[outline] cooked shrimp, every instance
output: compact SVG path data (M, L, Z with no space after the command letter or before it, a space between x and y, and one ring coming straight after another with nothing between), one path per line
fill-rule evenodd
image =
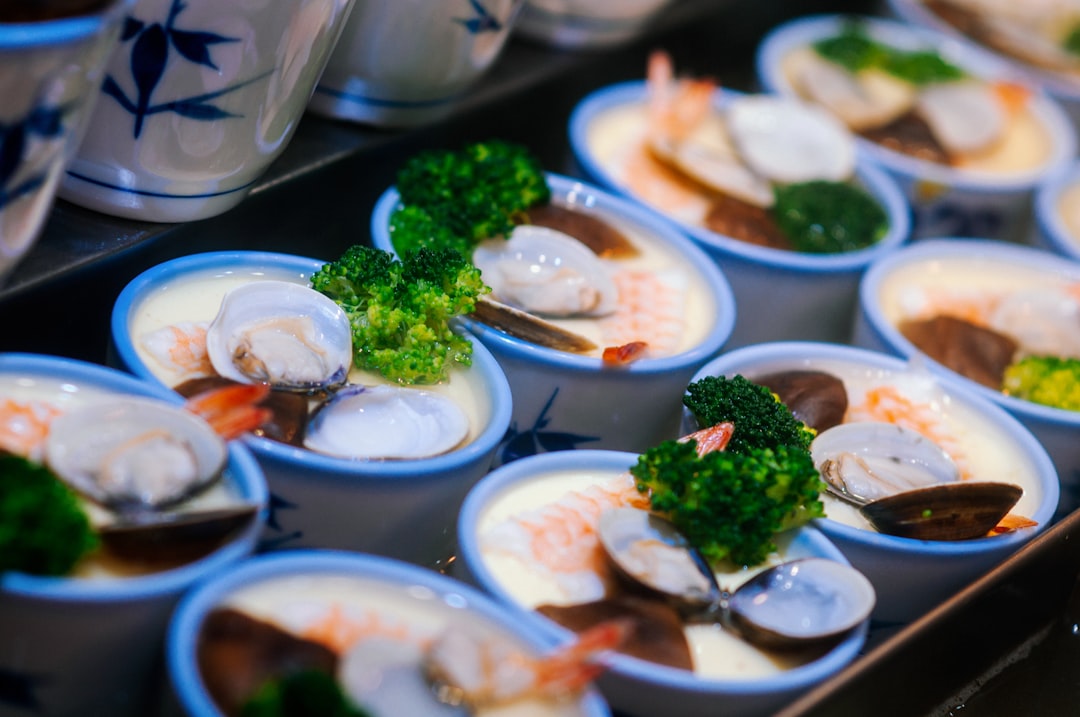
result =
M187 409L199 415L213 427L217 433L227 440L234 439L245 433L260 427L272 417L272 410L256 405L268 396L271 390L269 384L237 384L221 388L212 389L189 398L185 405Z
M34 460L40 460L41 448L47 435L52 420L62 413L62 409L40 400L20 401L12 399L3 399L0 403L0 449Z
M678 439L683 442L693 439L697 445L697 454L701 456L714 451L724 451L734 432L734 424L729 422L723 422L692 433Z
M637 491L628 474L608 483L592 485L583 490L568 492L556 501L540 507L520 512L492 527L482 538L484 549L490 553L506 555L529 566L530 570L542 572L568 596L578 600L598 599L606 593L612 577L603 555L596 530L599 515L607 508L627 505L648 508L648 500Z
M402 641L410 641L414 640L405 624L394 624L386 620L377 612L358 609L346 610L340 603L333 603L325 612L301 630L300 634L303 638L322 644L340 654L344 654L361 640L377 636Z
M646 343L649 351L659 355L667 355L675 352L681 342L685 323L686 279L682 272L620 271L613 276L619 295L619 300L615 312L598 320L603 343L609 346L619 346L638 341Z
M143 348L164 368L179 375L181 379L215 374L206 350L206 335L208 326L207 322L181 322L176 324L163 327L143 335L141 341Z

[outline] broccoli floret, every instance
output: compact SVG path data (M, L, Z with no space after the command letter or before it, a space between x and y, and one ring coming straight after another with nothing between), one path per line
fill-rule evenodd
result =
M1037 403L1066 410L1080 411L1080 359L1049 356L1028 356L1008 366L1004 372L1002 391L1010 395Z
M99 539L76 495L48 468L13 454L0 453L0 573L10 570L45 576L56 576L68 574L82 557L97 548Z
M746 452L712 451L698 457L695 440L684 442L668 441L646 451L631 469L638 491L648 496L653 510L666 517L714 564L724 560L747 566L759 564L776 548L775 537L778 532L797 527L825 514L819 495L824 487L808 450L794 446L779 445L773 448L750 447Z
M905 51L879 42L870 37L858 23L848 23L840 34L817 41L812 45L818 54L854 73L876 68L908 82L918 85L962 79L967 75L963 70L945 60L936 51Z
M1076 23L1066 35L1062 43L1063 49L1073 55L1080 56L1080 23Z
M473 312L477 297L489 291L480 278L480 271L467 259L451 249L421 249L406 253L399 262L390 252L358 244L350 248L336 261L325 264L311 279L312 286L342 306L349 318L353 333L354 364L359 368L376 372L388 379L403 384L432 384L446 379L452 364L471 365L472 345L466 338L454 332L450 326L451 318Z
M707 376L689 385L683 401L701 426L706 427L725 422L734 423L734 432L726 448L726 453L750 453L753 449L789 446L806 449L814 438L814 431L793 416L790 410L767 388L751 381L740 375L729 378L724 376Z
M550 201L550 192L540 162L526 147L504 141L492 140L468 145L460 150L430 150L415 155L406 162L397 175L396 182L402 205L391 217L392 242L399 254L425 246L448 246L469 257L475 244L485 239L505 235L525 219L528 207Z
M888 231L888 219L885 211L871 195L859 188L846 183L817 180L776 187L775 192L776 199L773 213L781 229L799 251L811 253L840 253L865 248L878 242Z
M323 717L369 717L369 713L351 704L334 677L320 670L306 670L271 680L263 685L241 708L240 717L308 717L312 715Z

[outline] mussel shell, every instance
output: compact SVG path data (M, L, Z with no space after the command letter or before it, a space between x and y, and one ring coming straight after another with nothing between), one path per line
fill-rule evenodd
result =
M45 461L58 476L76 490L99 504L116 509L132 507L158 509L177 504L204 489L219 478L227 460L226 443L203 419L178 406L140 397L122 397L78 407L54 419L45 442Z
M759 646L779 650L808 648L838 641L868 618L876 602L876 594L870 581L858 570L839 562L822 558L805 558L784 563L761 572L742 585L728 600L729 620L746 639Z
M890 535L923 540L964 540L985 537L1015 505L1023 494L1023 489L1016 484L988 481L960 481L905 492L868 503L859 509L862 514L877 531Z
M583 210L550 203L532 206L527 211L529 223L560 231L580 241L601 258L620 259L632 258L639 255L640 251L621 231L602 219Z
M127 517L117 522L100 527L98 531L103 547L112 555L127 561L145 564L180 564L204 557L225 543L228 539L254 520L259 508L253 504L209 510L174 512L155 512Z

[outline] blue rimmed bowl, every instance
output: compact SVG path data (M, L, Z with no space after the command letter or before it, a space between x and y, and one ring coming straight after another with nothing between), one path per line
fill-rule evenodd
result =
M900 187L914 214L913 239L957 235L967 235L1023 242L1030 232L1032 195L1039 180L1065 166L1077 152L1076 132L1060 104L996 58L935 30L877 18L856 18L873 39L906 50L932 50L974 77L988 81L1007 81L1029 87L1032 93L1028 103L1033 123L1043 131L1047 148L1042 162L1021 168L994 170L953 167L913 157L863 138L858 140L860 154L889 173ZM798 94L784 68L784 58L818 40L837 35L852 18L844 15L823 15L795 19L772 30L757 48L756 68L759 81L767 90L786 95Z
M430 640L449 627L466 627L517 647L528 657L537 657L554 647L556 642L473 588L436 572L383 557L323 550L300 550L254 558L229 574L207 582L188 595L175 611L169 631L167 665L173 691L186 714L201 717L222 717L223 713L215 700L199 667L200 632L210 611L225 606L246 611L251 604L260 608L257 616L288 630L298 615L316 618L335 607L340 614L367 617L366 627L385 625L400 639ZM576 699L560 701L548 710L531 703L535 717L609 717L610 711L595 689L587 689Z
M154 571L120 567L92 556L86 559L72 576L48 577L15 572L0 573L0 669L5 685L0 713L7 714L77 714L146 715L156 697L157 674L155 667L163 645L169 616L180 596L195 584L231 569L254 550L265 515L268 495L262 471L245 445L231 443L223 488L239 500L260 506L259 518L215 551L197 560L173 568ZM7 412L14 402L40 401L61 411L109 395L129 395L152 398L174 405L182 402L174 393L111 368L59 357L10 353L0 355L0 396Z
M558 561L562 550L585 541L591 533L589 522L595 520L601 507L610 503L612 482L622 480L639 457L634 453L598 450L582 450L533 456L498 468L478 484L467 496L459 518L460 553L454 570L518 612L522 621L562 641L570 640L571 632L533 610L541 599L537 590L550 591L557 580L566 592L551 599L562 605L599 598L590 584L597 579L591 567L582 568L580 581L567 576L565 584L558 567L553 575L526 567L553 553ZM827 652L791 662L776 655L768 656L719 631L716 642L695 652L695 672L662 665L620 653L609 660L610 669L596 683L617 713L644 716L696 717L721 713L735 716L771 714L851 662L861 651L869 626L865 622ZM778 544L783 558L822 557L846 564L846 557L819 531L809 525L780 537ZM529 512L545 555L530 559L530 544L518 544L505 533L498 533L509 520ZM508 559L497 559L489 549L494 541L504 550L524 550ZM538 533L545 520L553 520L552 530ZM582 590L590 596L577 601L574 597ZM578 565L578 559L568 556L566 565Z
M701 307L682 317L698 338L678 352L640 359L624 366L610 367L599 356L578 354L543 347L522 340L468 318L464 325L490 350L505 371L513 393L513 413L510 432L500 449L497 463L540 452L581 447L639 451L676 434L680 409L679 398L689 376L724 347L735 322L736 304L726 277L703 253L673 225L627 201L572 178L548 174L554 203L576 207L614 224L640 245L652 245L668 253L670 265L681 268L696 287L688 296L688 305ZM391 187L378 199L370 222L373 245L393 252L389 229L390 216L401 203L397 191Z
M1068 169L1050 177L1040 184L1035 194L1035 213L1037 228L1035 245L1061 255L1073 261L1080 261L1080 163L1074 162Z
M721 268L730 281L739 309L735 327L727 346L731 348L774 339L847 340L861 273L870 262L908 240L910 210L894 182L883 172L863 161L857 166L856 179L887 212L889 231L875 245L861 250L836 254L811 254L760 246L723 235L664 213L662 208L649 206L649 210L677 224ZM630 198L634 196L629 184L597 153L591 134L599 121L612 114L640 108L644 117L648 92L645 81L629 81L600 89L586 96L573 111L569 125L570 143L577 161L588 175L607 188ZM738 92L724 90L715 92L712 105L719 110Z
M867 273L860 288L860 306L854 334L857 345L910 358L918 356L945 379L960 386L1007 411L1036 436L1054 461L1062 486L1060 517L1080 506L1080 412L1059 409L1010 396L965 377L924 355L897 327L898 313L894 296L905 287L889 280L903 272L919 277L930 285L948 286L952 282L950 272L961 270L970 277L984 277L984 285L991 290L1003 288L1006 281L1020 288L1037 289L1041 286L1075 286L1080 284L1080 264L1040 249L986 240L958 238L923 241L873 266Z
M326 455L258 436L243 438L264 469L271 492L271 515L263 540L263 548L317 547L361 550L432 565L451 556L454 542L453 530L458 506L471 485L489 470L495 450L507 431L511 412L511 393L502 369L481 343L473 339L473 366L459 374L465 394L474 404L469 441L454 450L430 458L386 461L349 459ZM240 251L196 254L161 263L137 276L119 294L110 319L116 362L141 377L170 387L180 384L181 378L146 352L141 343L143 333L180 321L209 321L215 314L228 282L276 278L304 284L325 262L316 259L284 254ZM175 305L172 298L185 282L207 282L205 289ZM163 314L153 309L164 306Z

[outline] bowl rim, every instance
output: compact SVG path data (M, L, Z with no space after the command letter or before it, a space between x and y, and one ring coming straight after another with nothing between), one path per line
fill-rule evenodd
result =
M618 375L653 376L702 363L720 350L734 331L737 308L733 291L721 268L673 225L639 206L583 180L549 172L544 172L553 194L575 195L581 193L589 194L594 201L588 205L619 215L620 219L639 226L643 231L655 234L687 260L699 273L715 303L716 313L710 329L702 340L685 351L669 356L641 359L618 369ZM531 344L472 319L462 318L467 329L503 354L534 363L552 365L571 373L595 374L613 371L598 357L588 357ZM371 233L373 246L394 252L388 230L390 216L400 204L400 195L392 185L377 200L371 218Z
M877 300L880 289L890 272L904 266L939 257L961 257L978 262L987 261L1025 266L1068 277L1074 281L1080 281L1080 261L1070 259L1041 248L972 237L943 237L923 240L875 263L864 274L859 287L859 303L869 327L880 341L892 351L908 359L918 355L933 371L1015 416L1037 420L1044 423L1080 428L1080 412L1047 406L1009 396L972 381L922 353L889 322L884 317Z
M269 493L262 470L248 449L238 442L229 442L228 473L240 497L260 505L260 518L241 534L205 557L172 569L140 575L102 579L65 576L39 576L16 572L0 573L0 592L25 598L58 603L78 602L89 603L131 602L176 594L198 581L216 573L250 553L265 517ZM184 403L178 395L119 370L75 359L27 353L0 353L0 374L16 373L71 383L78 383L111 392L144 396L175 405Z
M573 633L517 602L499 583L480 556L476 529L483 513L492 500L509 487L538 473L555 472L571 469L602 470L628 470L639 459L637 453L599 449L578 449L531 455L498 467L480 480L466 496L458 517L459 557L480 586L502 603L510 606L525 620L559 641L569 640ZM822 656L803 665L759 678L732 679L695 676L692 672L649 662L627 655L617 654L610 657L610 673L644 683L701 695L753 696L804 689L823 680L849 664L861 650L868 632L868 620ZM810 525L793 532L792 542L848 566L849 561L823 532Z
M829 518L816 519L815 524L830 537L836 536L850 543L863 545L882 552L906 556L942 558L978 554L1006 549L1014 550L1030 540L1047 527L1052 520L1060 498L1060 484L1056 468L1044 447L1018 419L1000 407L964 387L937 376L942 388L952 399L957 399L1001 426L1018 441L1018 449L1025 452L1031 460L1042 495L1037 511L1030 517L1039 522L1032 529L1008 534L962 541L931 541L887 535L851 526ZM710 375L739 373L735 366L757 365L764 360L774 360L789 357L792 364L828 360L854 363L896 372L911 371L911 363L904 358L856 346L804 341L775 341L739 348L719 357L702 368L694 380Z
M472 370L478 370L483 377L484 393L491 401L488 424L468 444L450 452L429 458L393 461L364 461L325 455L258 436L246 436L241 439L257 456L269 458L295 469L319 474L323 478L352 482L363 480L384 483L407 479L412 487L440 481L449 473L485 459L500 443L509 425L511 413L511 397L509 384L504 373L492 354L472 335L462 332L473 346ZM111 314L111 332L113 345L122 365L141 378L163 386L150 369L137 355L129 328L139 304L167 282L227 267L243 270L249 267L263 267L272 271L295 271L297 275L308 277L326 263L322 260L285 253L242 251L213 251L187 255L158 264L137 275L119 293Z
M1074 160L1068 168L1048 178L1037 188L1035 196L1035 217L1038 227L1050 248L1059 254L1075 261L1080 261L1080 239L1074 238L1061 216L1058 206L1063 193L1080 182L1080 161Z
M858 272L878 256L908 241L911 229L911 210L896 182L883 171L861 157L857 158L855 176L882 206L889 218L889 230L874 246L853 251L831 254L816 254L759 246L701 227L678 221L633 196L628 189L603 167L589 147L587 140L589 126L600 115L617 107L641 103L646 96L647 84L645 80L630 80L600 88L588 94L572 110L569 125L570 144L575 157L586 173L602 185L680 228L705 249L776 269L808 274ZM714 108L721 109L731 99L751 94L718 87L711 102Z
M998 58L950 35L929 27L910 25L881 17L850 14L814 14L786 22L770 30L758 46L755 55L756 74L760 83L771 92L794 96L794 91L779 71L780 59L791 50L805 45L813 40L833 34L846 22L856 21L864 25L869 34L889 43L934 48L949 60L983 80L1005 80L1024 85L1031 93L1031 106L1034 114L1042 120L1055 146L1046 163L1029 170L999 176L990 173L959 170L912 157L884 147L862 137L856 137L860 153L889 171L917 181L929 181L958 189L986 194L1025 192L1033 189L1044 176L1060 170L1077 152L1076 131L1059 102L1022 74Z
M136 0L113 0L107 6L90 12L46 20L26 22L0 23L0 50L11 51L81 42L98 34L107 26L116 23L134 7Z
M502 605L477 589L450 577L417 565L378 555L328 549L297 549L284 552L265 554L248 559L231 571L219 574L195 587L181 598L170 619L166 635L166 658L168 675L179 701L194 715L221 715L207 692L200 676L195 657L196 639L205 615L228 594L255 583L295 574L341 575L403 586L412 586L429 595L437 595L448 610L469 610L530 648L540 652L558 645L550 636L521 621ZM602 717L611 713L596 688L591 686L581 697L582 710L589 717Z
M962 33L927 9L921 3L910 0L886 0L889 10L903 21L930 28L951 36L973 48L1015 68L1019 72L1029 77L1031 83L1040 85L1048 89L1051 94L1070 101L1080 100L1080 83L1070 81L1068 77L1052 71L1044 69L986 46Z

